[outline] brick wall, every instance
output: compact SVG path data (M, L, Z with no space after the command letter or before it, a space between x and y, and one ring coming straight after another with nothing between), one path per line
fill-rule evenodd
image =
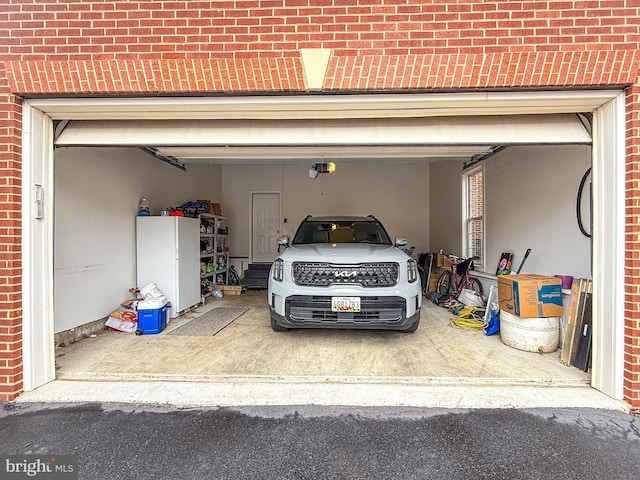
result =
M615 50L633 50L638 42L637 16L639 6L637 0L529 1L483 1L342 0L160 1L14 0L8 6L4 1L0 16L0 56L53 60L104 59L209 58L216 57L297 56L297 49L322 47L335 49L337 56L469 53L480 54L489 53L600 49Z
M22 354L21 265L21 143L21 112L20 105L15 96L4 93L0 95L0 399L10 399L22 389Z
M640 60L640 0L527 1L299 0L212 1L164 1L14 0L0 5L0 193L2 200L0 212L0 399L12 398L21 391L20 228L20 99L12 94L32 95L85 94L285 93L305 91L299 52L301 48L328 48L334 50L324 87L329 91L449 91L576 86L637 86L628 89L627 150L627 229L625 395L629 402L640 408L640 298L638 225L640 145L638 67Z
M628 90L626 106L627 115L626 148L626 232L625 275L625 351L624 360L625 376L624 395L633 405L636 409L640 410L640 85L636 85Z

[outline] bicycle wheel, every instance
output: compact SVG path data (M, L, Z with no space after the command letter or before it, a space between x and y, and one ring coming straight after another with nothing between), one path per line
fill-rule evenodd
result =
M451 292L452 284L452 276L450 271L444 271L440 276L438 280L436 290L439 294L446 295Z
M473 277L469 277L466 283L465 288L472 290L479 293L481 295L483 295L483 289L482 285L479 280Z

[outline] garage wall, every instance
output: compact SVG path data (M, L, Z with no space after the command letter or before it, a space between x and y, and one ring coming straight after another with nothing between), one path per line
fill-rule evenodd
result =
M429 165L425 163L392 164L356 162L338 164L337 171L332 174L321 174L315 179L309 179L309 164L262 165L223 165L223 213L231 218L231 256L250 256L250 192L282 191L282 212L287 221L282 227L282 234L290 235L294 233L301 219L308 215L374 215L382 221L391 236L403 236L419 251L429 250Z
M509 147L485 161L485 219L487 250L487 264L484 271L493 274L502 251L514 251L514 269L519 265L527 248L533 249L521 272L548 275L561 274L590 279L590 241L580 233L576 219L576 197L581 178L591 164L591 152L588 146L537 146L533 147ZM460 228L455 228L448 219L457 218L460 225L461 167L448 164L434 164L431 169L431 243L434 249L445 248L457 252L461 251ZM585 229L589 230L588 206L589 193L587 184L583 196ZM437 199L444 199L449 190L449 201L445 202Z
M544 146L540 147L511 147L491 158L485 165L486 185L486 197L487 258L498 260L501 251L515 251L514 263L518 266L527 248L533 249L523 268L522 273L536 273L548 275L561 274L582 278L591 278L590 245L589 239L580 233L576 218L576 199L579 183L584 173L591 165L591 151L589 146ZM588 202L589 194L588 185L583 197ZM583 220L588 227L589 219L586 215ZM488 261L488 272L494 266Z
M149 200L152 214L158 214L164 208L198 198L206 198L215 201L220 199L220 166L188 166L188 172L184 172L135 149L97 148L57 148L55 154L55 238L54 277L55 329L56 333L105 317L122 301L130 297L128 289L136 284L135 265L135 217L139 200L144 197Z
M461 255L461 237L462 233L461 222L462 197L460 176L463 166L463 162L452 161L448 162L432 163L430 170L431 174L429 186L431 227L430 232L430 243L432 251L436 252L440 250L458 255Z

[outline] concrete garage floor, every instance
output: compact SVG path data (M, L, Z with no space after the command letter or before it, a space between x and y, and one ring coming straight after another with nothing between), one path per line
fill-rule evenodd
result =
M547 354L525 352L503 345L499 335L485 336L481 330L468 330L451 327L451 312L428 301L423 302L421 325L413 335L387 331L325 330L296 330L280 333L271 331L265 291L248 291L239 296L226 295L223 299L208 298L204 306L171 321L162 334L141 336L109 330L58 350L56 356L57 380L22 396L23 401L138 401L183 407L235 405L299 404L426 406L450 408L565 406L623 409L623 405L589 387L590 374L560 364L559 351ZM216 335L207 337L167 335L173 330L213 308L231 306L246 307L250 309Z

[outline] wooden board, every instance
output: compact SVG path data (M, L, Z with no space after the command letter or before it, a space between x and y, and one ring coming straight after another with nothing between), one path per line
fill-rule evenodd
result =
M587 372L590 366L591 351L592 343L592 316L591 293L587 293L585 304L583 317L581 323L581 327L577 331L577 336L579 336L575 358L571 363L585 372Z
M587 304L587 298L591 291L591 280L585 280L581 294L575 321L573 339L570 355L570 365L575 365L576 356L581 338L581 334L584 322L585 307Z
M241 295L244 291L248 290L246 285L231 285L217 284L218 288L226 295Z
M577 317L582 305L584 304L584 297L587 279L574 279L572 284L570 302L567 314L567 321L561 355L561 362L566 365L570 365L573 347L574 347Z

